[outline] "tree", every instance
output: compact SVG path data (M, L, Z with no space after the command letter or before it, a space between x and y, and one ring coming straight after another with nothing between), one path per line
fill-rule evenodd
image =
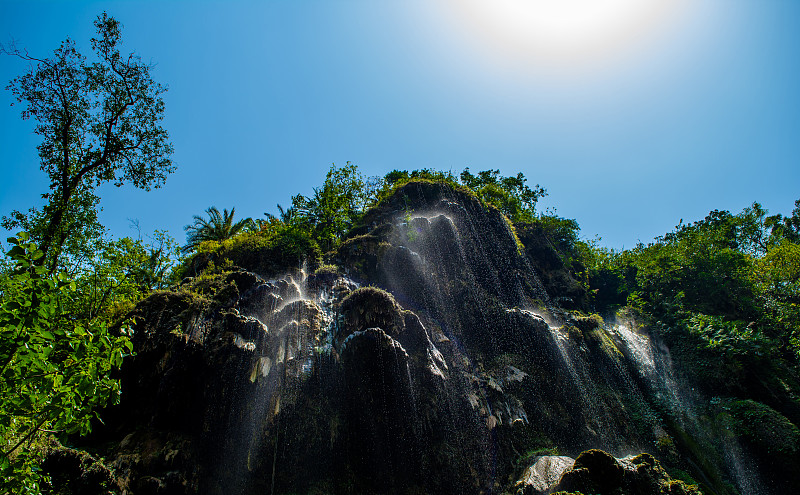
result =
M113 324L123 323L133 306L150 291L164 289L171 283L171 271L178 262L180 250L175 240L162 231L156 231L147 242L140 238L136 240L129 237L117 239L103 239L98 243L99 248L85 264L82 270L72 276L77 288L77 294L64 309L79 318L90 320L96 319Z
M510 219L515 222L524 221L529 221L534 218L536 204L539 199L547 195L546 190L537 184L533 189L526 185L527 180L522 173L507 177L500 176L499 170L492 170L480 171L477 176L470 173L468 167L460 174L461 182L473 191L486 202L495 206Z
M187 233L187 243L182 249L185 253L193 250L203 242L208 241L222 241L231 238L253 225L253 220L249 217L234 223L233 220L235 212L235 207L229 213L227 209L224 209L222 214L214 205L205 211L209 215L208 219L195 215L193 224L185 226L185 230Z
M94 21L98 36L90 41L96 60L90 64L68 37L50 58L37 58L14 46L0 48L0 53L10 54L33 64L27 73L12 80L7 87L23 106L22 118L36 120L34 132L43 138L38 147L41 168L50 178L50 191L42 196L49 202L40 210L33 209L27 214L16 211L3 221L5 229L23 227L25 223L36 225L38 229L29 229L44 255L41 260L54 274L65 244L70 238L80 237L81 228L96 228L96 187L108 181L120 186L127 182L146 190L160 187L175 167L170 158L173 150L166 131L160 126L164 113L163 94L167 88L151 80L152 65L144 63L136 54L122 55L119 50L122 25L104 12Z
M99 198L90 191L81 190L76 192L63 212L61 223L61 232L65 233L58 260L55 256L50 264L51 268L57 263L58 269L74 273L83 269L86 262L92 258L102 246L105 230L98 220L98 208ZM32 239L42 244L55 204L52 202L47 204L40 210L36 208L30 208L27 213L13 211L9 217L3 217L2 226L8 230L19 230L29 233ZM39 261L45 265L44 257Z
M0 273L0 413L0 493L38 493L37 451L30 445L40 432L67 434L89 432L97 409L119 398L119 382L111 377L109 372L114 368L119 368L125 355L131 352L132 346L126 334L112 335L104 322L78 317L67 310L76 295L76 283L63 274L53 275L36 261L44 255L28 238L27 234L20 234L8 240L13 246L6 254L13 264L13 271Z
M771 240L775 243L779 243L781 239L785 239L791 242L800 243L800 198L794 202L795 207L790 217L784 217L780 214L773 215L765 219L765 226L770 229L770 234Z
M349 162L344 167L338 168L333 164L328 172L322 188L315 188L311 198L298 194L292 198L292 206L288 211L292 213L287 217L291 220L307 224L313 233L314 237L325 251L333 249L337 243L349 230L364 211L371 201L372 192L364 178L355 165Z

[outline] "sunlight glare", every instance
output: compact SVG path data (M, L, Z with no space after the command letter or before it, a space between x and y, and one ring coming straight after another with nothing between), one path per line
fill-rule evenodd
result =
M483 43L494 46L495 55L532 57L547 64L568 65L585 60L595 60L612 56L658 30L684 4L682 0L462 0L451 2L452 7L471 25L472 29L482 34Z

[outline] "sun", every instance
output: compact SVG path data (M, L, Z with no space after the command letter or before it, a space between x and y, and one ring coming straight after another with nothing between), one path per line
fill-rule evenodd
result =
M451 9L479 36L480 42L491 47L496 55L534 59L540 63L569 65L581 61L610 57L627 48L634 46L655 33L672 18L685 0L450 0Z

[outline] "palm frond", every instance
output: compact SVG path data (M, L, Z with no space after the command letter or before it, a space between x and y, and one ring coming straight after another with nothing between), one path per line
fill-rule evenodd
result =
M181 249L185 252L189 252L197 248L202 242L209 241L222 241L233 237L252 225L253 220L249 217L234 223L235 208L232 208L230 212L226 209L221 212L214 205L206 210L209 219L196 215L193 216L193 224L183 227L187 234L187 244Z

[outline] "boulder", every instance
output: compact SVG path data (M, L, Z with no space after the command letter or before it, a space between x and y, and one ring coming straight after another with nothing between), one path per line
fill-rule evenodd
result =
M617 459L602 450L592 449L583 452L577 457L572 467L564 471L558 484L551 488L551 492L577 492L601 495L702 495L697 487L671 478L652 455L645 453L635 456Z
M551 455L549 456L541 456L523 472L522 476L516 485L518 495L540 495L548 493L549 489L555 485L560 479L565 470L573 466L575 461L572 457Z
M103 463L102 459L98 459L83 451L65 447L55 440L51 440L45 451L44 459L41 465L43 472L50 477L49 483L52 493L95 495L110 495L118 492L120 488L110 468Z

